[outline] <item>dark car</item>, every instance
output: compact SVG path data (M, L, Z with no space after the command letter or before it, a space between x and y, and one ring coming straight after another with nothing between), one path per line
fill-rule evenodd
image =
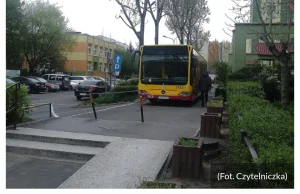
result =
M6 83L9 84L15 84L16 82L9 78L6 78ZM30 87L28 85L22 84L26 87L27 91L28 93L30 91Z
M36 79L41 82L45 84L46 88L46 92L50 91L51 92L55 92L60 90L60 86L59 85L47 82L48 81L44 79L39 77L29 77L35 79Z
M22 84L24 84L28 86L29 86L29 92L31 93L35 93L46 92L46 88L45 84L36 79L28 77L24 77L20 76L22 77L16 77L12 78L14 81L19 82Z
M105 92L105 82L101 80L86 80L84 81L75 87L75 89L74 93L77 99L77 100L81 100L81 98L85 97L89 97L89 94L92 93L94 99L95 98L99 96L99 93L101 93ZM109 87L108 85L107 87Z

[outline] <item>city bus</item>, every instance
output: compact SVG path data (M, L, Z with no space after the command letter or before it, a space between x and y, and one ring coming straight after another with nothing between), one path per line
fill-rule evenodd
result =
M152 104L160 100L176 100L192 102L202 94L199 89L201 74L207 71L207 61L190 45L145 45L140 47L139 56L139 62L138 91L138 95L144 99L148 99Z

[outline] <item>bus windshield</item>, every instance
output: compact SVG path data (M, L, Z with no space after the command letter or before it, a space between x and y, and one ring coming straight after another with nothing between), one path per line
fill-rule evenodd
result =
M142 57L142 65L141 82L145 84L160 84L165 83L163 84L178 85L183 85L187 84L188 80L188 47L182 46L160 46L158 47L144 47Z

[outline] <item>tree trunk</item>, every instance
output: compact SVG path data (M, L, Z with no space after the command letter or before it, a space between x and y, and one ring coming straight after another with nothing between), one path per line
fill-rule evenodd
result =
M139 44L140 47L144 45L144 36L145 22L145 17L143 18L142 16L141 21L140 28L140 32L139 36L140 36L139 38L139 42L140 46Z
M182 29L180 32L180 44L184 44L184 34Z
M159 22L157 21L155 21L155 44L158 45L159 37Z
M280 60L279 61L281 68L281 103L282 107L286 107L289 103L289 74L290 76L289 70L288 59L285 58L287 57L285 57Z

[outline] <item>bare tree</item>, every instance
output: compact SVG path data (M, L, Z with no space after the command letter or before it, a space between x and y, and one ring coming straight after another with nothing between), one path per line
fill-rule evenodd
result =
M207 0L191 0L187 1L177 0L166 0L165 11L166 17L167 15L166 21L166 25L169 29L171 31L176 34L181 44L185 43L189 44L196 40L191 40L195 33L199 33L205 32L201 29L204 22L209 22L208 16L210 15L210 11L207 5Z
M164 7L166 0L156 0L152 2L148 1L149 11L153 20L155 24L155 44L158 44L159 40L159 24L161 20L164 15L163 14ZM156 17L155 15L156 12Z
M190 44L193 45L196 51L200 52L205 43L209 41L210 35L211 37L210 31L207 31L205 32L202 26L199 26L197 25L192 28L192 31L190 39Z
M289 101L289 87L290 65L293 55L290 50L294 43L294 37L290 34L293 34L294 26L294 21L293 23L294 16L293 9L289 10L288 9L283 12L281 8L283 6L293 5L295 0L268 0L264 1L256 0L249 0L245 1L237 0L231 0L234 2L234 6L232 10L236 15L235 19L230 19L232 22L237 23L243 22L246 23L252 22L254 14L250 14L251 12L256 14L258 18L258 22L261 24L259 30L249 28L253 34L256 34L257 38L263 41L269 50L275 58L279 63L281 68L281 102L282 106L288 105ZM288 18L287 22L278 21L278 17L281 17L284 16ZM287 31L286 35L278 32L279 28Z
M147 15L148 1L150 0L115 0L120 6L121 7L120 14L116 16L116 18L120 19L131 29L132 29L139 41L139 47L143 45L144 45L144 41L145 23L146 13ZM137 29L138 25L139 27L139 32Z

